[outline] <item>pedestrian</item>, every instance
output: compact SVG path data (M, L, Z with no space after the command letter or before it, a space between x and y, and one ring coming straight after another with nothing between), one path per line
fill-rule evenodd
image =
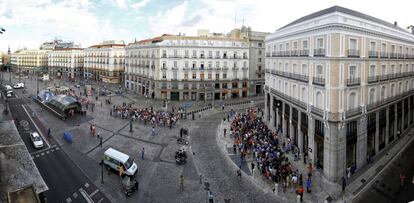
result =
M252 173L253 173L255 166L254 162L252 162L251 165Z
M241 179L241 174L242 176L241 171L241 166L239 166L239 169L237 171L237 177Z
M234 154L238 153L237 152L236 144L234 144L233 147Z
M47 133L49 138L51 135L51 130L52 129L48 128L48 132Z
M141 153L141 158L144 159L144 157L145 149L143 147Z
M400 173L400 175L401 187L405 185L404 184L405 175L404 175Z
M227 116L227 120L229 123L230 119L230 114L228 114Z
M304 189L302 185L300 185L296 192L299 196L300 194L300 201L302 202L303 201L303 197Z
M152 136L155 136L155 126L153 126L151 132L152 130Z
M302 174L300 174L299 179L299 185L302 186L303 186L303 179Z
M184 190L184 179L183 175L180 175L179 182L179 186L181 190Z
M226 128L222 129L224 130L224 137L226 137L226 133L227 129Z
M309 177L306 182L306 188L308 193L312 192L311 191L310 189L311 185L311 181Z
M345 192L346 184L346 180L344 176L342 178L342 192Z
M308 168L308 178L311 179L313 169L312 164L313 163L309 163Z

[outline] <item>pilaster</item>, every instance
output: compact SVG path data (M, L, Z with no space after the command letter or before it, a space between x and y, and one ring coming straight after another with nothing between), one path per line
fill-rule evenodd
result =
M367 133L366 129L367 123L367 119L366 115L363 115L363 116L359 118L359 120L357 128L357 155L356 160L357 170L366 164L367 146Z

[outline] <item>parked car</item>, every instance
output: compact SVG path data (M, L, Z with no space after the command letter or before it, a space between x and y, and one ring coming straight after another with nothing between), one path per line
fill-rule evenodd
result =
M8 98L12 97L12 95L13 91L7 91L6 94L7 99Z
M82 86L80 84L76 84L74 85L76 88L80 88Z
M42 148L44 146L43 141L40 135L36 132L32 132L31 134L30 132L30 138L35 148Z
M24 88L24 83L18 83L14 85L13 88L15 89Z

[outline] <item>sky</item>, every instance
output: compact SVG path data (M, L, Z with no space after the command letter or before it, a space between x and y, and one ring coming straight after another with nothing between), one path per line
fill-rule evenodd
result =
M243 24L250 27L256 31L273 32L277 29L305 15L336 5L352 9L392 23L397 20L399 26L404 27L414 24L414 1L408 0L379 1L375 0L248 0L0 0L0 26L6 29L5 33L0 36L0 52L5 52L9 45L12 51L25 47L37 49L42 42L49 41L55 38L72 41L84 47L88 47L106 40L123 40L127 43L160 35L166 33L173 34L184 33L188 35L196 35L198 29L208 29L212 32L227 33L234 28L240 28Z

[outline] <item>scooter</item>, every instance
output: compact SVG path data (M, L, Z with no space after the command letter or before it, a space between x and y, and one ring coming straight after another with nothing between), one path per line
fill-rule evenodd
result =
M177 141L178 144L183 144L187 145L190 143L183 138L178 138Z
M186 162L186 158L184 157L176 157L176 164L185 164Z
M138 190L139 185L138 181L134 180L133 179L131 186L126 188L125 190L125 194L127 197L131 196L134 191Z

